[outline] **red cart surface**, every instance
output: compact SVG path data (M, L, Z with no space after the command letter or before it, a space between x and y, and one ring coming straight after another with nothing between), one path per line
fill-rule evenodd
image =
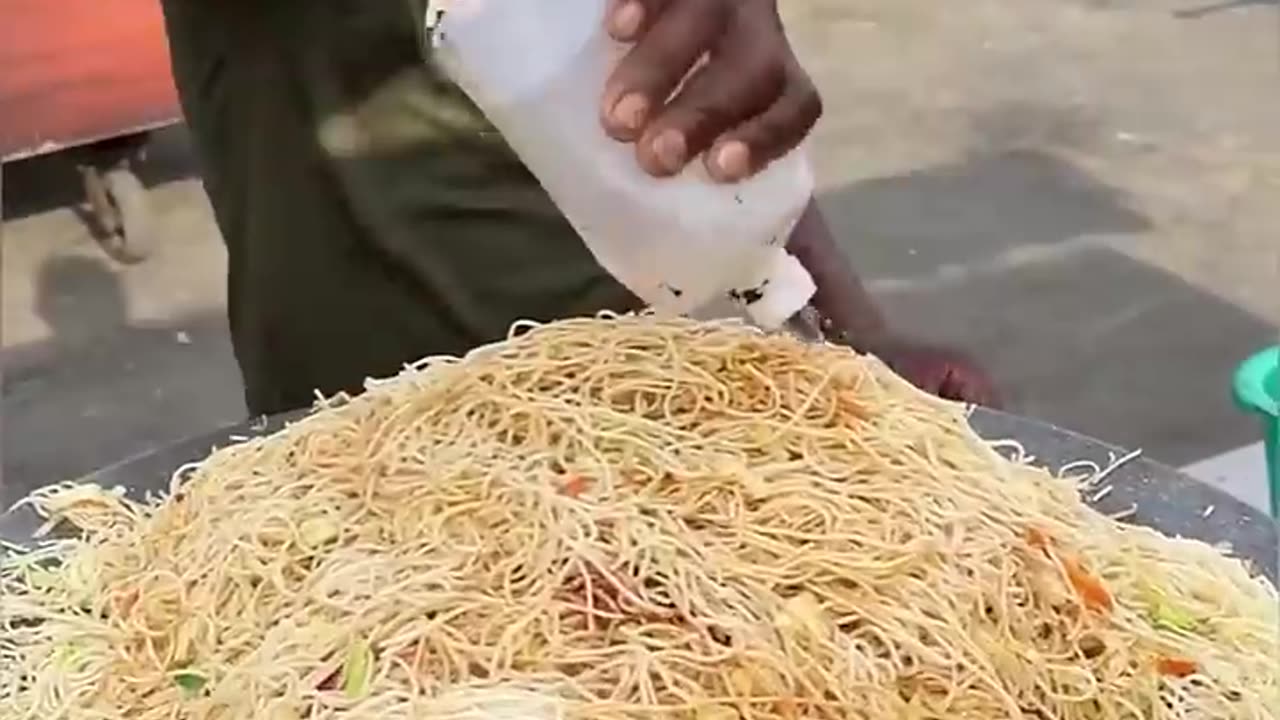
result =
M178 122L181 113L172 79L163 19L158 0L2 0L0 27L0 161L10 161L75 148L85 199L95 221L94 236L110 256L122 262L136 262L146 258L155 233L146 188L134 171L133 160L141 156L147 131Z
M178 121L180 114L171 75L163 20L158 0L3 0L0 27L0 160L14 160L109 138L134 134Z

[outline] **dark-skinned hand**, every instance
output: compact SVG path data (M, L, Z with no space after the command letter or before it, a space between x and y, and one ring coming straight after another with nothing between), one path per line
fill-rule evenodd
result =
M888 338L875 344L869 349L901 376L920 389L945 399L999 409L1003 403L993 381L980 365L963 353L955 350L923 344L898 338Z
M612 0L606 19L608 32L618 41L634 44L607 82L602 105L602 122L607 132L618 141L635 143L639 165L657 178L675 175L701 155L710 175L723 183L746 179L801 144L822 114L822 101L810 77L801 67L785 35L775 0ZM878 342L873 351L902 376L924 390L948 399L997 407L1001 400L986 372L962 353L894 338Z
M774 0L612 0L606 20L609 33L619 41L634 44L606 85L601 119L608 134L619 141L635 143L638 162L650 174L660 177L675 175L701 155L711 176L721 182L736 182L755 174L802 143L822 113L822 102L813 82L800 66L785 35Z

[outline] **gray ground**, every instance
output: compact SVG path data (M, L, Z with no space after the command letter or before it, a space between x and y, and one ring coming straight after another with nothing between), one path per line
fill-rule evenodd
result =
M783 0L793 35L827 95L829 112L815 142L824 202L857 264L901 328L918 336L961 344L986 361L1020 410L1180 464L1257 440L1255 424L1230 406L1230 371L1249 352L1276 340L1280 323L1280 73L1276 1L1209 4L1210 0L966 0ZM28 486L69 477L241 417L239 379L226 337L223 290L225 259L179 131L161 135L146 168L163 240L149 262L125 268L102 256L76 207L76 177L63 156L4 167L3 307L3 479L11 496Z

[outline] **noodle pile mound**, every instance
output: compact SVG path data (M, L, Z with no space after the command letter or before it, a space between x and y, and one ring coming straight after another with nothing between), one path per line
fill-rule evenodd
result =
M1003 458L970 431L962 407L925 397L873 359L722 323L607 317L518 328L511 339L458 359L431 359L357 397L328 400L323 410L277 434L230 447L177 474L170 497L141 505L93 488L64 486L32 499L52 519L80 527L82 534L6 561L0 593L0 718L267 718L781 718L1274 718L1280 703L1276 589L1209 546L1123 525L1082 505L1073 481Z

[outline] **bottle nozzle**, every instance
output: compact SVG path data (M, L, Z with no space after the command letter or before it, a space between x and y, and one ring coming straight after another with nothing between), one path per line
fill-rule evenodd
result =
M747 289L735 289L730 296L744 305L752 321L766 330L776 330L801 313L816 293L816 286L810 274L798 260L784 249L779 247L769 254L767 264L758 275L759 280Z

